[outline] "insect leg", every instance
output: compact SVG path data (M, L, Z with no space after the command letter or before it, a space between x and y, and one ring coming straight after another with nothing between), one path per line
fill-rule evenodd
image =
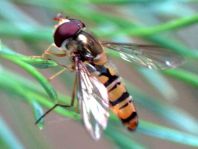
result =
M74 101L70 101L72 102L68 105L60 104L56 104L44 113L40 118L36 120L35 124L37 124L48 114L57 107L63 107L64 108L73 107Z
M61 74L65 71L67 70L73 72L74 70L73 66L74 67L71 63L71 65L65 65L61 64L56 61L55 62L60 66L64 68L62 69L56 73L52 75L52 76L48 78L49 81L53 80L53 79Z
M52 44L45 50L41 56L30 56L33 58L40 58L48 60L52 58L49 57L55 56L59 57L63 57L66 56L66 51L64 49L56 47L54 43Z
M72 92L72 100L73 102L76 96L77 84L77 72L75 78L75 79ZM75 111L78 112L78 104L79 104L77 99L77 104L75 108Z
M53 79L61 74L68 69L66 68L64 68L62 69L56 73L52 75L52 76L48 78L49 81L53 80Z
M66 108L73 107L74 105L75 97L76 93L77 79L77 75L76 75L73 88L72 95L71 103L68 105L60 104L56 104L48 110L37 120L36 120L35 124L38 124L40 121L42 119L53 110L57 107L61 107Z

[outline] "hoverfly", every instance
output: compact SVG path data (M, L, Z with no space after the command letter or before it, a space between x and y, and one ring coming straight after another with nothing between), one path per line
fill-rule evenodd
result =
M83 121L86 128L92 137L96 140L100 138L102 131L106 128L109 115L109 108L115 113L126 127L130 130L135 130L138 124L138 118L134 102L118 74L112 66L108 64L108 60L106 55L104 49L111 49L120 53L121 58L129 62L134 62L152 69L165 69L174 67L181 63L181 57L166 51L159 47L150 45L142 45L127 43L103 42L100 41L84 30L85 28L85 24L79 20L68 18L60 15L55 18L59 23L55 26L54 37L54 43L43 53L42 58L49 59L49 56L66 57L70 58L72 66L62 65L65 69L72 71L76 73L71 103L70 105L64 105L56 104L35 122L37 123L47 114L57 106L66 107L74 106L75 93L77 89L77 97Z

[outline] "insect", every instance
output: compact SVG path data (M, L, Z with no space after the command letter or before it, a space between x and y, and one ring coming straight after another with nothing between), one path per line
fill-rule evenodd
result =
M118 74L112 66L108 64L108 59L105 53L105 49L110 49L119 52L121 58L129 62L134 62L152 69L163 69L175 67L181 62L181 57L171 52L166 52L160 47L149 45L142 45L127 43L105 42L100 41L89 33L85 31L85 24L79 20L68 18L58 15L55 19L59 23L55 26L54 37L54 43L45 51L41 57L47 59L51 56L64 57L70 57L71 65L60 65L64 67L63 71L55 75L55 76L61 73L65 70L74 71L76 74L72 96L71 105L66 105L56 104L35 122L37 123L46 115L51 111L58 106L65 107L69 107L73 106L76 92L80 110L85 127L94 139L99 139L103 131L107 125L109 114L109 109L111 109L119 118L126 127L130 130L135 130L138 124L138 117L134 102Z

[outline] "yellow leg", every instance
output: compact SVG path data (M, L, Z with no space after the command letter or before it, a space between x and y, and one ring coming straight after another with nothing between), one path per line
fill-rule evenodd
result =
M67 70L71 72L75 71L74 70L74 66L72 64L67 66L65 65L59 64L59 63L55 61L59 66L64 67L64 68L56 73L47 79L50 81L53 80L53 79L61 74L65 71ZM74 88L75 88L75 87L74 86Z
M51 60L50 59L51 56L52 58L53 54L49 52L46 50L45 50L43 54L39 56L31 56L31 58L36 59L34 58L39 58L47 60Z
M67 70L67 68L63 68L63 69L59 71L47 79L50 81L52 80L61 74L65 71Z
M70 71L74 71L74 65L72 64L67 66L62 64L61 64L53 58L53 56L60 57L66 56L66 51L63 49L56 47L55 44L51 44L44 52L41 56L31 56L31 58L39 58L47 60L51 60L55 61L58 65L63 67L69 70Z
M55 56L60 57L66 56L66 50L65 50L61 48L56 47L55 44L51 44L44 52L41 56L32 56L32 58L39 58L46 59L46 60L50 59L51 56Z

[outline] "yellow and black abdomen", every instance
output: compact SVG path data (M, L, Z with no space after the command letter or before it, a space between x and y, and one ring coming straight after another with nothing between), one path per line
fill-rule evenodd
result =
M117 75L115 70L108 66L103 66L99 65L101 66L96 66L97 71L99 72L98 79L99 81L103 83L106 88L108 89L108 93L110 106L113 112L119 117L122 122L129 130L133 130L137 127L138 123L138 118L135 106L134 105L132 98L127 91L125 85L121 82L121 78Z
M108 66L107 61L107 57L103 48L99 41L96 39L90 34L83 31L82 30L78 36L78 40L82 42L83 48L85 50L89 51L92 55L94 58L91 64L96 68L97 72L97 77L99 81L103 83L106 88L107 88L108 92L110 106L113 112L120 118L122 122L129 130L133 130L137 127L138 121L138 119L135 107L132 98L127 91L119 76L117 75L115 70L110 66Z

